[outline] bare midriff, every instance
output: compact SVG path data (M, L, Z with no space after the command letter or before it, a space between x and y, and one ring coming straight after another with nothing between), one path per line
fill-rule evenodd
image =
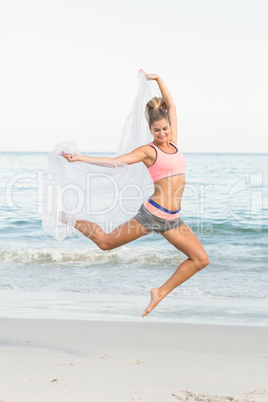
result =
M155 190L153 194L152 194L150 198L157 203L163 207L171 211L177 211L181 206L181 201L185 186L185 174L181 174L173 176L164 178L159 180L154 183Z

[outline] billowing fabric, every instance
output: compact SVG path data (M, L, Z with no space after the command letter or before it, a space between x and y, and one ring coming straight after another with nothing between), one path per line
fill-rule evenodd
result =
M57 240L62 240L74 232L78 235L84 236L73 227L73 222L79 220L87 220L97 223L105 232L109 233L117 226L132 218L137 212L140 206L153 192L153 182L146 167L142 162L131 165L115 163L111 166L81 162L68 162L62 155L62 151L69 153L80 153L75 142L59 142L48 155L48 163L44 180L44 198L42 222L43 229ZM139 90L134 102L132 110L125 123L120 143L115 156L119 156L130 152L141 145L149 144L153 138L144 114L146 104L153 96L161 96L157 83L152 80L147 80L143 73L138 72ZM59 211L64 211L69 219L66 225L59 220Z

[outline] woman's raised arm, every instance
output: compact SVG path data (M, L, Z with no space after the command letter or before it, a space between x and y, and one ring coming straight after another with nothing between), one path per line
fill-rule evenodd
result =
M138 71L140 71L145 75L147 79L154 80L156 80L160 90L162 97L166 103L166 104L169 110L170 107L175 107L175 104L169 91L162 78L157 74L150 74L145 72L145 71L141 69Z
M178 129L177 118L177 114L176 107L171 95L162 78L157 74L149 74L144 71L141 68L140 71L145 75L148 80L156 80L160 90L162 97L166 103L171 123L170 138L172 142L177 143Z

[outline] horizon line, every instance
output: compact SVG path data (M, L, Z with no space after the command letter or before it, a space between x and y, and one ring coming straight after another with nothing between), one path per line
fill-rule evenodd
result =
M203 154L211 153L212 154L268 154L268 152L249 152L245 151L243 152L239 152L233 151L235 152L229 151L183 151L183 153ZM48 151L26 150L0 150L0 154L5 152L10 153L49 153L53 150ZM118 151L98 151L90 150L89 152L85 151L81 152L81 154L88 153L86 154L97 153L114 153Z

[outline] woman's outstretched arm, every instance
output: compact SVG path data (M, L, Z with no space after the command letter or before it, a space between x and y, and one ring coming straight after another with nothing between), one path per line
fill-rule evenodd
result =
M112 158L106 157L99 157L87 156L74 153L75 154L68 154L62 151L62 156L70 162L77 162L75 161L85 162L102 166L115 167L119 166L123 164L128 164L128 165L144 161L147 156L148 156L146 150L146 146L140 146L129 153L116 157Z

